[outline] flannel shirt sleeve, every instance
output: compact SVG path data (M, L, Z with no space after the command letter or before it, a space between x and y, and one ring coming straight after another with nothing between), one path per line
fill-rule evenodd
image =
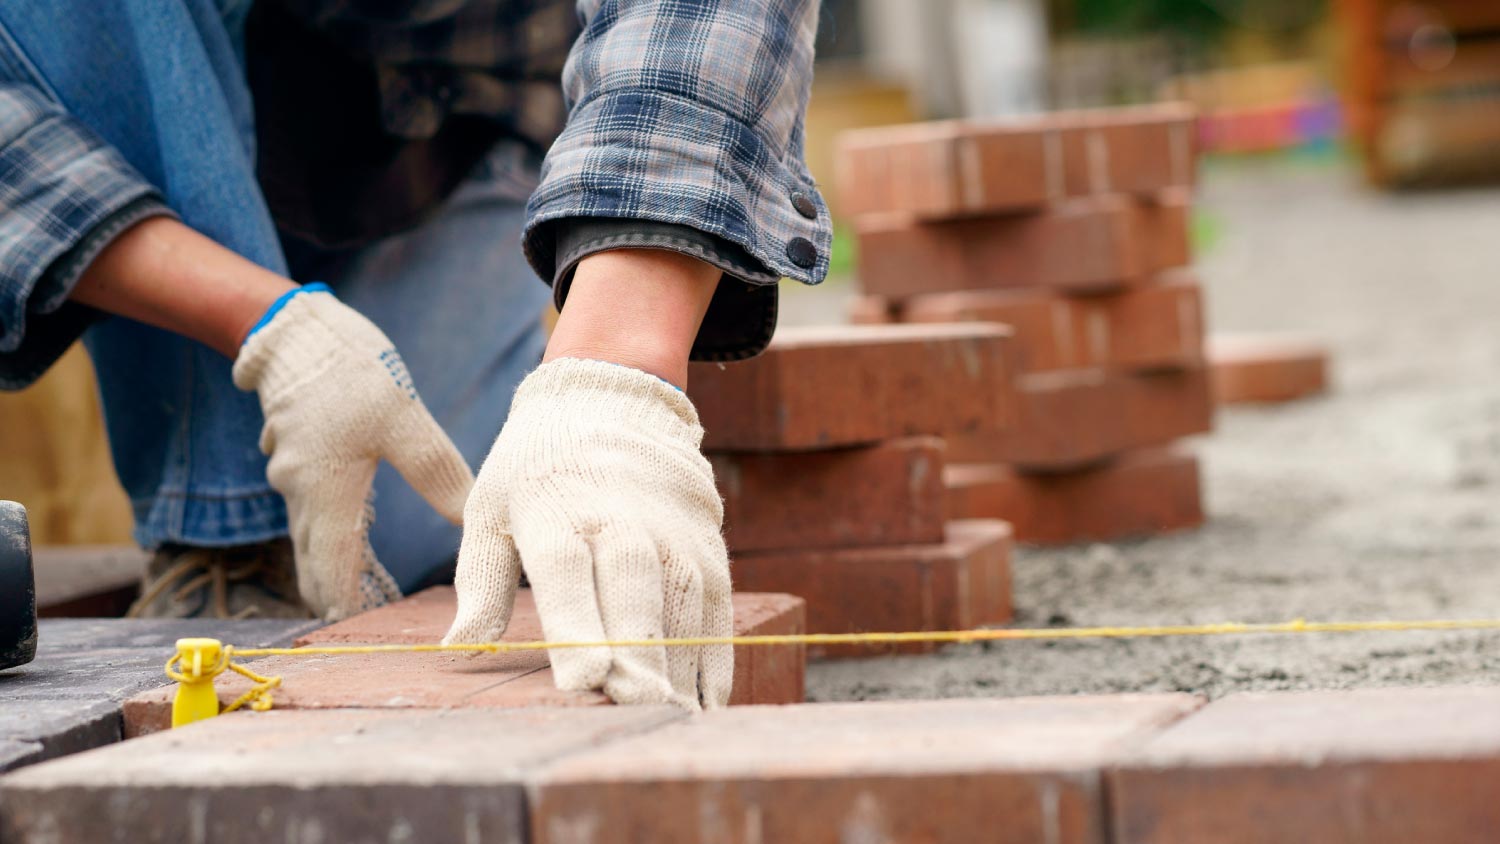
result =
M555 222L581 218L651 221L691 228L732 245L762 266L738 280L755 286L783 276L807 283L819 283L827 274L832 233L828 211L803 162L803 122L810 88L818 4L815 0L580 0L584 30L571 51L562 78L570 119L545 159L540 184L529 202L524 244L530 263L550 283L559 270Z
M18 389L37 379L100 314L93 310L66 300L91 260L124 229L148 217L170 214L155 188L97 135L33 86L0 81L0 389Z

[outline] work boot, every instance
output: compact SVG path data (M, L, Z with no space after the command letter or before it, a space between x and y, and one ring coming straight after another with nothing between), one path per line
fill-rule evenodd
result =
M310 618L312 614L299 597L292 547L287 539L279 539L259 544L224 548L165 545L156 552L144 575L141 595L126 613L130 618L190 618L197 617L227 619L266 618Z

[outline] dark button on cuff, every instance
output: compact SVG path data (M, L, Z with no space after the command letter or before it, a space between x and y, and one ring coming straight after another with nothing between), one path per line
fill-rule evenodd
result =
M790 196L791 203L797 212L807 219L816 219L818 212L817 206L811 198L806 194L800 191L793 191Z
M816 248L813 243L806 238L796 237L789 241L786 248L786 253L790 261L795 265L804 269L812 268L817 262L818 257Z

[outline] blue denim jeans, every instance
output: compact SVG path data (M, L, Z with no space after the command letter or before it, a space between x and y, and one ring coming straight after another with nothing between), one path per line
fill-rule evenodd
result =
M113 145L158 188L185 223L260 265L303 281L322 280L383 328L401 351L425 402L476 468L504 421L515 385L539 360L545 340L539 320L549 294L520 255L519 239L532 165L508 147L499 148L435 219L418 230L350 252L332 253L280 242L254 177L253 110L240 58L241 25L250 0L52 0L46 3L0 2L0 73L15 74L54 97ZM96 367L115 467L135 509L137 541L149 548L166 542L218 546L245 544L286 535L284 504L267 483L258 438L262 420L257 398L231 384L231 362L200 344L127 320L110 318L91 329L85 340ZM371 536L377 555L405 588L452 559L460 535L384 466L376 479L376 521Z

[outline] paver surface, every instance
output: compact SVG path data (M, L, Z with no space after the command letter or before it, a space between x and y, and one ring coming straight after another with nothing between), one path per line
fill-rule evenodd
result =
M1102 844L1105 840L1101 771L1138 743L1199 705L1194 697L1171 695L824 705L730 708L673 724L652 733L560 759L544 773L532 810L534 842L674 842L851 841L995 842L999 844Z

